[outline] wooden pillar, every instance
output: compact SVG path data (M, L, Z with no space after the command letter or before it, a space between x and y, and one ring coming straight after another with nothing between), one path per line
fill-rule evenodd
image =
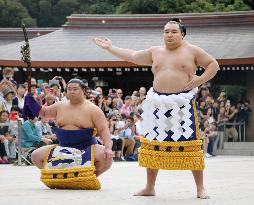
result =
M249 71L247 75L247 97L250 102L250 107L252 112L251 112L249 120L249 125L246 130L246 136L247 141L254 141L254 71Z

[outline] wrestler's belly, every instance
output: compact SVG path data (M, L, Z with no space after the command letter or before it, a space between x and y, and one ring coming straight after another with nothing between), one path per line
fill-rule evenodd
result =
M170 72L167 70L163 71L157 72L154 76L153 86L156 91L164 93L175 93L183 91L183 89L188 82L189 79L187 74L182 72Z

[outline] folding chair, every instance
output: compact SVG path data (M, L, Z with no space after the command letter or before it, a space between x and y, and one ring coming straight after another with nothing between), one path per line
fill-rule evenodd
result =
M18 143L16 147L15 145L16 152L18 155L18 164L17 164L18 166L25 165L33 165L31 161L31 154L36 148L37 147L23 148L21 146L21 131L22 121L20 120L18 120L18 137L17 135Z

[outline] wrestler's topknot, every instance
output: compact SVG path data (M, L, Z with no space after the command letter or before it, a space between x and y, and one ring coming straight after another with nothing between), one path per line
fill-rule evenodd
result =
M184 35L185 37L186 33L186 28L182 23L181 19L177 18L174 18L170 19L169 23L172 22L176 22L178 24L181 31Z
M181 23L181 19L177 18L173 18L169 21L174 21L180 23Z
M67 85L71 83L78 83L82 89L85 89L87 87L83 81L77 78L73 78L75 79L71 79L67 84Z

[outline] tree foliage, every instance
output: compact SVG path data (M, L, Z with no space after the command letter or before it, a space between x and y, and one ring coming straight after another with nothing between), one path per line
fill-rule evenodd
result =
M173 13L209 12L222 11L226 12L233 11L244 11L254 9L254 0L176 0L121 0L0 0L0 27L15 27L20 26L21 22L25 22L28 26L51 27L61 26L66 21L66 17L74 13L97 14L153 14L162 13L160 14Z
M31 27L36 26L36 20L32 18L29 14L28 10L22 5L20 1L16 0L0 0L0 26L3 27L19 27L22 23L22 22Z

